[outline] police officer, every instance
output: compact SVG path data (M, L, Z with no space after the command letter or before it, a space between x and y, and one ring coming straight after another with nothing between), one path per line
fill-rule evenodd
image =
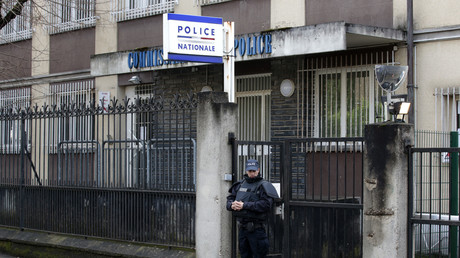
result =
M242 258L251 257L264 257L267 255L269 248L268 236L265 230L265 225L273 203L275 199L279 198L276 190L270 182L264 180L259 174L260 170L259 161L251 159L246 161L246 173L241 181L234 183L229 190L230 195L227 198L227 210L232 211L238 222L239 232L239 250Z

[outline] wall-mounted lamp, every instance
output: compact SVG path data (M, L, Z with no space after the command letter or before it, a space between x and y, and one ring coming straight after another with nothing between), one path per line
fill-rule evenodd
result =
M289 79L285 79L281 82L280 86L280 90L281 94L285 97L291 97L295 89L295 86L293 81Z
M136 76L132 76L128 81L134 84L140 84L142 82L139 76L135 75Z

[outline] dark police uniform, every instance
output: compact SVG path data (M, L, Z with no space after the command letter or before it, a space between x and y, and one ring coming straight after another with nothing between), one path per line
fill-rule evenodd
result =
M279 198L275 189L271 183L258 176L254 178L249 178L248 175L244 175L244 179L232 185L232 186L229 190L230 195L227 198L227 210L232 211L234 216L236 217L239 225L239 249L242 258L251 257L264 257L267 255L269 246L268 237L265 231L265 224L271 209L274 199ZM242 211L234 211L231 207L233 201L237 200L244 203Z

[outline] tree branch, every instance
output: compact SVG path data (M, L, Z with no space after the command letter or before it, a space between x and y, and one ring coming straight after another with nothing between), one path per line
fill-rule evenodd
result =
M17 2L11 10L3 17L0 16L0 30L4 27L11 21L16 18L17 15L21 15L23 9L24 3L25 3L29 0L18 0ZM3 6L3 1L0 1L0 10Z

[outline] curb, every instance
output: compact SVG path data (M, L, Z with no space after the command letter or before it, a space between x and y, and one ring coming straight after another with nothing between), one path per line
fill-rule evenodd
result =
M86 237L35 231L0 227L0 250L15 255L30 257L61 257L64 255L68 257L167 257L195 257L195 251L191 249L153 246L145 243L134 243L112 240L95 239Z

